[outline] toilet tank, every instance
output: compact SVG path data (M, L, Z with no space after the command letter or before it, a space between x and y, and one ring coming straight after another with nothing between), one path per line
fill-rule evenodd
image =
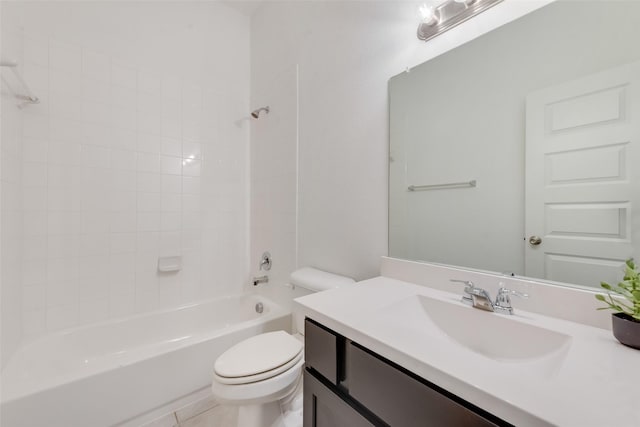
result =
M355 279L309 267L305 267L291 272L289 283L293 291L293 299L314 293L332 289L355 285ZM293 332L296 333L304 334L304 316L294 310L293 317Z

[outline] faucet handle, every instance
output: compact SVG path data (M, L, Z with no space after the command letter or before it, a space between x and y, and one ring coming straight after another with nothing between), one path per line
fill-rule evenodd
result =
M474 282L466 280L450 279L451 282L460 283L466 285L467 289L471 289L475 288ZM466 292L466 289L465 290Z
M498 291L498 297L507 297L507 298L511 295L517 296L523 298L527 298L530 296L526 293L525 293L514 290L509 289L505 287L501 287Z
M530 296L525 293L509 289L501 286L496 297L495 307L496 311L499 311L504 313L513 314L513 310L510 297L511 295L520 297L521 298L527 298Z
M466 295L462 295L462 302L468 305L473 306L473 301L471 296L476 288L473 282L472 281L464 280L450 279L451 282L464 284L466 286L464 290L464 291Z

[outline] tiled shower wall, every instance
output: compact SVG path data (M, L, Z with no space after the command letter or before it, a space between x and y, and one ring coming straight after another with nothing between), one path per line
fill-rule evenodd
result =
M15 99L9 92L5 85L1 86L0 108L0 229L0 281L3 285L1 291L0 323L2 340L0 358L3 368L8 356L20 343L22 331L22 316L21 307L22 289L21 285L22 259L22 184L22 118ZM2 21L2 31L0 38L1 58L8 56L19 60L22 47L21 36L10 23ZM11 78L11 71L3 68L2 73L3 77ZM3 286L9 282L13 286Z
M56 2L55 9L39 3L20 11L24 37L24 78L43 102L23 110L22 175L23 256L21 277L23 337L27 339L61 329L159 309L240 291L246 278L247 227L248 73L248 19L217 4L156 3L138 4L99 3L84 5ZM170 274L158 273L158 257L182 256L182 271ZM96 17L117 27L117 39L82 26ZM58 27L42 20L47 13L61 17ZM145 36L137 33L137 24L144 22Z

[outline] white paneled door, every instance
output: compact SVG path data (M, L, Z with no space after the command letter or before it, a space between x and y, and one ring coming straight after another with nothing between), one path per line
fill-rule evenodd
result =
M625 259L639 254L634 248L640 236L640 154L638 145L640 134L640 61L538 91L526 96L526 130L525 263L526 275L550 280L597 287L601 281L617 282Z

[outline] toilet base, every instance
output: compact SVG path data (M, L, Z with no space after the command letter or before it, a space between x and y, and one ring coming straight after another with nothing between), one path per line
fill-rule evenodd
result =
M237 427L263 427L272 426L278 419L281 416L280 405L278 401L264 404L248 405L239 406Z
M302 378L300 378L292 394L282 399L275 401L261 404L243 405L239 406L237 427L302 427L302 418L303 396Z

